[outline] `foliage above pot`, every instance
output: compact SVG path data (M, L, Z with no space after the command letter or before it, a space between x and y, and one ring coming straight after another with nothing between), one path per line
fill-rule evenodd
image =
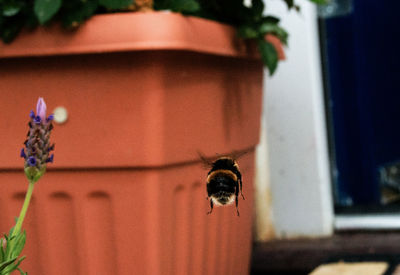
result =
M189 15L197 16L229 24L236 27L238 36L244 39L251 39L257 42L263 61L272 75L276 69L278 62L278 55L273 45L264 38L268 34L274 34L283 44L287 44L288 33L279 25L279 18L272 16L264 15L264 5L263 0L15 0L0 0L0 35L3 42L10 43L23 28L32 29L40 25L45 25L55 22L60 22L65 28L75 28L93 15L103 13L136 11L153 9L158 10L169 10ZM299 10L299 6L295 5L294 0L283 0L287 5L289 9ZM325 3L326 0L308 0L315 3Z

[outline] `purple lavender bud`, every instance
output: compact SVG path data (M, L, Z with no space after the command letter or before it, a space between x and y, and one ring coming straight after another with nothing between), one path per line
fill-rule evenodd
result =
M42 97L39 97L37 104L37 110L36 108L37 116L39 116L43 122L46 118L46 112L47 108L45 102Z
M55 144L53 144L48 148L48 152L53 151L55 147Z
M54 118L54 114L52 114L48 116L46 120L48 122L53 120Z
M54 155L53 153L46 161L48 163L53 163Z
M32 109L30 112L30 116L29 114L30 118L34 119L35 117L35 113L33 111Z
M25 159L27 158L25 157L27 157L25 153L24 148L22 148L20 154L21 157Z
M45 172L47 163L52 163L54 159L54 155L49 152L54 150L54 144L50 144L50 134L53 128L52 122L53 118L53 114L46 118L46 105L42 97L38 99L37 106L37 110L36 117L33 111L31 112L30 117L28 136L25 142L25 148L22 149L20 155L25 158L25 163L24 167L25 173L30 182L36 182Z
M34 119L34 121L36 124L40 124L42 120L40 116L36 116Z
M31 166L36 166L36 164L37 162L35 157L31 156L30 156L27 161L28 165Z

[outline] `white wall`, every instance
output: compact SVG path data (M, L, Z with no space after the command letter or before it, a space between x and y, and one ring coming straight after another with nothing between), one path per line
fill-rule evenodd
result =
M272 208L270 184L270 175L268 159L268 151L267 140L265 115L263 115L262 120L260 142L256 150L256 155L255 196L255 213L256 211L254 226L254 235L256 241L266 241L274 238L275 236L272 212Z
M258 152L258 162L257 183L256 206L258 211L256 225L258 239L263 239L274 231L277 237L319 236L332 234L333 226L333 211L326 136L320 58L318 38L316 7L305 0L298 0L297 3L301 5L301 13L288 12L282 0L267 0L266 5L267 14L278 15L282 20L282 24L290 33L289 46L285 51L287 60L280 63L277 71L271 79L265 71L264 96L264 114L266 134L260 144L266 144L267 148L260 146ZM272 220L273 228L265 228ZM270 195L272 202L268 205Z

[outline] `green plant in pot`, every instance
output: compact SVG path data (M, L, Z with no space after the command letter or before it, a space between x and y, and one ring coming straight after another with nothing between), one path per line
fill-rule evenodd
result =
M169 10L187 15L197 16L225 23L235 27L239 37L256 41L263 61L272 75L275 71L278 63L278 55L274 46L264 38L268 34L273 34L280 40L282 44L287 45L288 34L279 24L279 18L264 14L265 5L263 0L253 0L249 1L237 0L153 0L106 0L0 0L0 36L4 43L11 43L22 29L33 29L40 25L46 25L59 21L65 28L74 29L95 14L118 12L125 12L137 10L147 10L152 8L156 10ZM295 4L294 0L283 0L287 5L289 9L299 10L299 6ZM327 0L308 0L321 5Z

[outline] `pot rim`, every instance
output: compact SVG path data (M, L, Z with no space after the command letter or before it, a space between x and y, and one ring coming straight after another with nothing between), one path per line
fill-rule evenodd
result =
M168 50L181 50L209 54L242 58L259 59L259 55L254 46L237 37L235 29L231 26L210 20L166 11L148 12L117 13L96 15L75 30L65 30L56 24L46 27L40 27L32 31L25 30L9 45L0 42L0 58L44 56L120 52Z

